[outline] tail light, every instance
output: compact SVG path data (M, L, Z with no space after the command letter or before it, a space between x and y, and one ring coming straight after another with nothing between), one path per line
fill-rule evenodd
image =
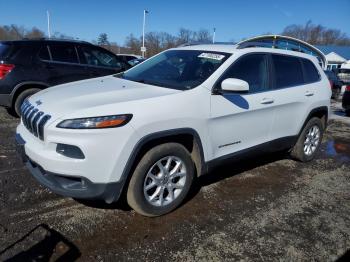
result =
M346 91L350 91L350 85L347 85L345 89Z
M5 78L6 75L11 72L11 71L15 66L12 64L0 64L0 80Z

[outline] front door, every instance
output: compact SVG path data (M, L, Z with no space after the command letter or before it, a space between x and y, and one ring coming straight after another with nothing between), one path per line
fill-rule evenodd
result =
M274 118L274 98L270 96L269 63L268 55L259 53L245 55L234 62L232 66L225 72L218 82L215 88L219 88L219 94L212 94L211 101L210 136L214 159L224 155L234 153L241 150L250 148L268 141L270 129ZM220 91L222 81L228 78L236 78L248 82L249 86L249 92L245 93L231 93Z

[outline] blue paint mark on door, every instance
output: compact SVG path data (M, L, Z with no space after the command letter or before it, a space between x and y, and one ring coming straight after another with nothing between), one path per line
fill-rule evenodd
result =
M249 104L247 100L243 97L241 95L235 94L224 94L223 97L230 101L230 102L243 109L249 109Z

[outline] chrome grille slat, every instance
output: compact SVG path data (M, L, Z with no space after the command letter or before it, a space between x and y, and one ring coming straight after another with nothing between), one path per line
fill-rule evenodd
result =
M44 113L42 112L38 112L40 113L37 113L33 120L33 133L37 138L38 136L38 122L41 117Z
M28 127L28 117L31 112L34 108L34 106L30 106L28 110L25 112L24 117L24 125L28 128L26 129L30 129Z
M30 106L30 104L28 104L24 106L22 111L21 112L22 117L24 114L25 114L27 110Z
M35 114L39 111L38 109L34 109L31 113L28 118L29 120L29 129L32 134L33 132L33 122Z
M36 108L32 105L26 100L22 105L21 108L21 113L23 125L25 126L27 130L35 136L42 140L44 140L44 127L45 125L51 117L50 115L45 115L45 113Z
M38 135L41 140L44 140L44 127L47 122L51 117L50 115L46 115L43 117L42 118L38 125Z

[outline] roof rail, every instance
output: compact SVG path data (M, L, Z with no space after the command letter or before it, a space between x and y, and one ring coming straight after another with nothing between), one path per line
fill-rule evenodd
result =
M276 48L273 44L272 46L267 43L260 42L256 42L252 41L250 42L244 42L240 44L237 44L237 49L241 49L255 47L274 48Z
M25 38L23 38L19 40L13 40L16 41L23 41L21 40L28 41L63 41L61 42L67 41L83 43L87 43L91 44L90 42L82 40L75 39L63 38L49 38L45 37L31 38L23 37Z
M184 43L176 47L184 47L188 46L201 45L209 45L214 43L207 41L201 42L197 41L199 42L190 42Z
M325 56L319 49L312 45L302 40L287 36L279 35L263 35L241 41L241 42L237 43L237 49L240 49L252 47L260 47L271 48L282 49L299 52L308 54L317 57L323 68L325 68L327 64L327 61Z

